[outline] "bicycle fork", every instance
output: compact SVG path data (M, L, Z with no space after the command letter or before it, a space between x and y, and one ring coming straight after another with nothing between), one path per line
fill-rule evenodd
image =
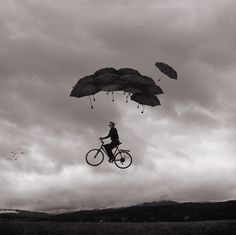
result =
M95 155L94 158L96 158L98 154L101 150L101 148L100 148Z

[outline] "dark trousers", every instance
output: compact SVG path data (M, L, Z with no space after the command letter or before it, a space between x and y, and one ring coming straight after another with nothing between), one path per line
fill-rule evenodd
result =
M114 156L112 150L114 148L119 144L116 142L112 142L108 144L105 144L104 146L109 157L109 158L113 158Z

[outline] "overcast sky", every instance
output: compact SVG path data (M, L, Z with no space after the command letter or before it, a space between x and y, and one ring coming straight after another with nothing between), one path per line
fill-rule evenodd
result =
M36 210L55 212L70 210L131 205L144 202L165 200L188 201L218 201L236 199L236 183L235 179L236 165L236 106L235 102L236 74L236 1L230 0L100 0L0 0L0 178L0 208ZM161 107L147 107L143 115L132 100L127 104L122 93L115 93L115 102L103 92L96 95L95 109L91 109L87 98L68 97L72 87L80 77L91 74L102 67L131 67L154 79L164 91L164 95L159 96ZM96 169L86 164L85 155L88 150L99 146L98 137L106 135L109 130L108 123L111 120L115 122L124 148L130 149L134 161L132 166L126 170L121 170L106 161ZM178 81L164 77L159 83L160 71L153 65L157 61L162 61L171 65L178 73Z

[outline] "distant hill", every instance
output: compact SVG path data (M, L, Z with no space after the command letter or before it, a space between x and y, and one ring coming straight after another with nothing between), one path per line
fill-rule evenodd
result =
M6 210L5 213L0 213L0 219L10 219L36 220L59 221L94 222L137 222L176 221L194 221L217 220L225 220L236 219L236 201L216 202L190 202L180 203L172 201L162 201L160 202L149 202L128 207L118 208L87 210L72 212L57 214L50 214L38 212L33 212L17 210L12 211Z
M236 219L236 201L218 202L199 202L195 203L191 202L183 203L179 203L171 201L164 201L160 202L155 202L145 203L133 206L122 208L111 209L91 210L87 210L68 213L64 213L53 216L49 219L57 221L70 221L93 222L98 221L121 222L143 222L166 221L194 221L213 220Z
M155 201L151 202L147 202L140 204L136 205L139 206L151 206L166 205L175 205L180 203L174 201L168 200L164 200L162 201L158 201L160 202Z
M23 210L11 209L0 209L0 219L9 220L13 220L17 219L24 220L36 220L50 216L50 214L42 212L36 212Z

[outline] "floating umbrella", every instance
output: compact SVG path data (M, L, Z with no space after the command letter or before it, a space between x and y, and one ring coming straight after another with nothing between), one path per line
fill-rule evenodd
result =
M156 62L155 65L162 73L173 79L177 79L177 73L172 67L165 63L161 62Z

